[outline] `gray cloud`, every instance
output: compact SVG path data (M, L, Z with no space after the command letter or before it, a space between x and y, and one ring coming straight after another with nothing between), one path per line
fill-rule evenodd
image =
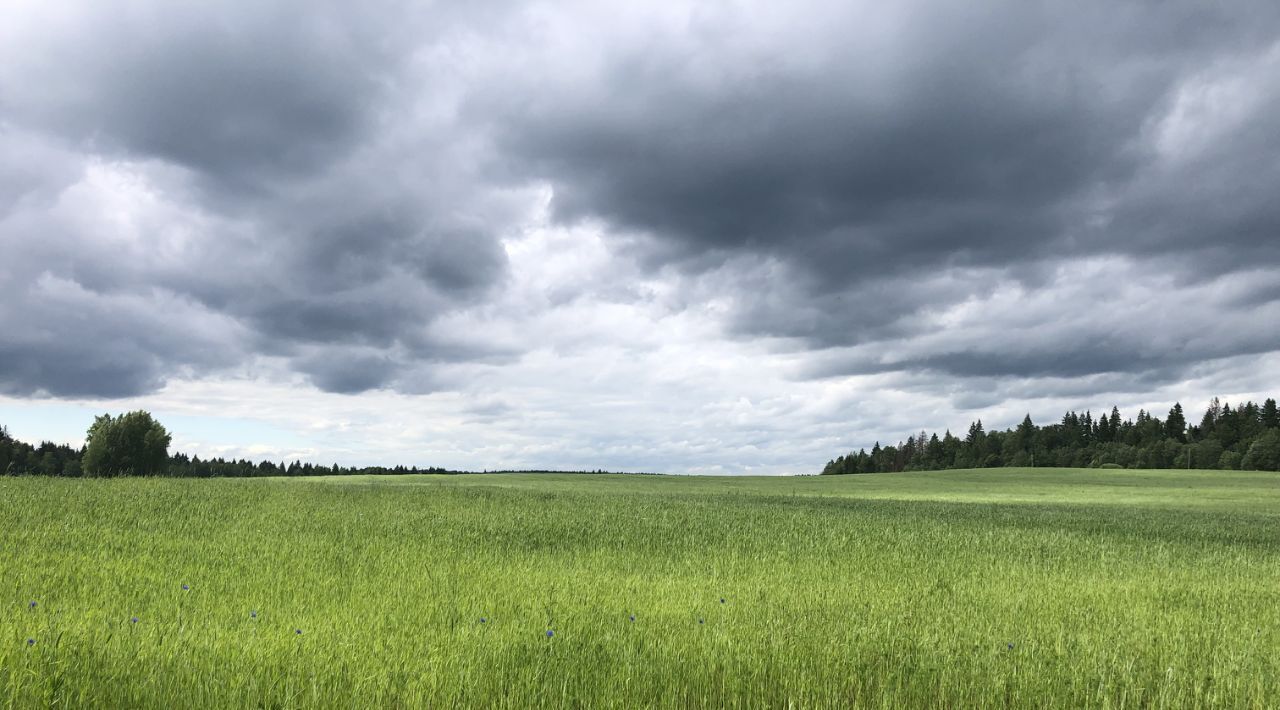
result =
M1251 268L1280 265L1280 217L1274 200L1280 177L1270 149L1280 102L1280 10L1266 2L1211 8L1198 3L1102 3L1056 7L1022 3L846 9L810 2L779 19L759 7L728 15L692 11L683 22L655 22L640 29L606 24L597 33L532 49L529 56L567 73L534 83L502 82L469 104L477 119L491 123L514 174L543 176L554 188L554 216L565 223L601 219L628 237L617 244L655 270L673 266L735 296L731 324L740 337L783 336L817 349L918 339L928 350L908 359L863 361L845 372L923 368L958 377L1082 376L1110 372L1160 372L1171 378L1203 359L1273 351L1280 343L1251 329L1214 327L1233 306L1138 322L1124 315L1144 305L1090 298L1094 324L1073 324L1070 301L1039 311L1037 328L999 327L1008 314L995 308L981 348L928 337L932 312L988 295L996 284L1016 283L1031 291L1062 286L1052 276L1061 264L1110 255L1132 260L1124 277L1176 290ZM1178 346L1209 329L1222 335L1213 345ZM1237 327L1270 314L1256 308L1229 320ZM1169 350L1151 352L1151 341L1169 341ZM1262 304L1261 293L1240 298Z
M477 105L482 116L509 111L498 132L519 169L552 177L557 214L567 220L593 215L653 237L658 258L677 259L715 249L780 252L835 282L852 262L874 263L880 273L920 263L1002 263L1061 241L1095 188L1132 177L1142 158L1133 140L1189 66L1227 48L1237 51L1251 17L1231 14L1232 30L1217 33L1221 46L1184 43L1191 7L1150 14L1109 12L1110 4L1062 12L1009 3L941 12L934 7L910 6L892 19L887 37L869 36L860 14L812 4L803 8L818 16L802 38L746 22L747 42L711 39L709 49L694 53L689 45L703 38L695 27L598 50L610 37L587 39L583 52L596 62L587 80L506 86Z
M172 377L200 377L270 356L324 390L430 392L452 387L441 366L466 363L513 365L542 338L520 326L586 298L620 304L664 303L663 318L716 301L723 333L739 340L770 338L806 358L797 378L915 372L1021 397L1012 383L1066 378L1118 392L1129 382L1170 382L1207 362L1280 349L1273 335L1247 324L1274 317L1280 167L1271 156L1280 99L1280 10L1273 4L1130 3L840 4L598 7L588 3L482 3L461 10L386 1L373 8L342 3L228 3L202 10L147 2L53 13L31 3L0 37L0 224L5 300L0 309L0 391L27 396L118 396L153 391ZM565 277L524 301L509 297L512 263L503 240L593 224L627 268L611 274ZM499 338L466 337L469 324L503 322L499 309L519 315ZM561 354L601 336L565 327L548 349Z
M16 13L0 57L0 138L17 149L0 174L6 202L0 204L0 246L15 257L1 273L9 295L0 315L16 332L32 329L37 312L49 338L5 344L0 380L9 391L115 397L154 390L168 378L235 366L261 354L280 357L322 389L345 393L430 377L409 373L418 363L494 355L443 341L429 333L436 318L481 303L506 274L506 257L498 241L520 207L514 198L475 179L478 148L450 118L450 63L415 59L471 19L466 11L421 12L393 0L372 8L339 3L267 3L178 8L162 3L136 3L126 8L89 7L53 15L34 5ZM238 327L220 332L212 357L186 345L193 334L166 307L176 301L195 320L227 319ZM20 286L43 273L88 293L83 304L58 304ZM101 338L92 346L69 345L85 335L77 323L89 311ZM156 336L161 322L175 337Z
M205 8L178 8L162 3L136 3L127 8L89 7L59 16L32 17L45 31L28 37L10 53L4 93L7 111L19 120L45 125L97 152L133 158L141 154L186 166L205 179L253 190L271 190L275 181L320 169L347 154L365 139L409 49L410 26L388 23L379 12L359 11L344 3L237 3ZM382 2L380 11L402 14L400 3Z
M343 394L355 394L382 386L393 376L397 368L388 356L375 352L339 352L329 349L312 357L302 358L297 365L299 370L307 374L315 385L324 391Z
M77 284L46 275L28 279L0 267L0 279L5 283L6 307L0 310L0 331L6 334L0 342L0 393L23 396L82 397L121 397L155 389L176 371L198 371L234 365L238 357L233 344L242 336L237 325L228 319L208 313L179 298L166 296L151 300L128 295L105 296L81 289Z

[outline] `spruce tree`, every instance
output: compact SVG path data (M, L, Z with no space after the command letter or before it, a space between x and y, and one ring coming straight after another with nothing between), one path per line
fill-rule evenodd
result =
M1277 404L1275 398L1267 398L1263 404L1260 417L1263 428L1272 429L1280 428L1280 416L1277 411Z
M1175 403L1169 414L1165 424L1166 433L1168 437L1181 442L1185 442L1186 438L1186 423L1180 403Z

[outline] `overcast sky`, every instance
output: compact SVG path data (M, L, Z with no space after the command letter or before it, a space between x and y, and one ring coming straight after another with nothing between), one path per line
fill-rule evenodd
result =
M1273 2L627 2L269 2L174 3L164 0L81 3L8 0L0 17L0 421L21 439L80 442L93 414L147 408L173 431L175 448L199 454L360 464L580 468L706 473L810 473L845 451L983 419L989 428L1056 419L1068 408L1166 411L1178 399L1197 417L1210 396L1257 399L1280 391L1280 4Z

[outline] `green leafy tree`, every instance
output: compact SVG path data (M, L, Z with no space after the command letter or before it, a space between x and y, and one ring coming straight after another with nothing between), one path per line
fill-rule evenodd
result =
M1213 468L1220 459L1224 451L1220 442L1215 438L1208 438L1193 444L1191 453L1192 461L1192 466L1196 468Z
M1219 459L1217 467L1223 470L1238 470L1241 462L1241 455L1236 451L1228 450L1223 453Z
M1280 471L1280 430L1270 429L1255 439L1242 459L1241 464L1241 469L1252 470Z
M168 448L171 438L166 429L147 412L139 410L114 417L108 414L97 417L87 432L86 445L82 463L82 471L87 475L109 476L128 475L155 475L165 473L168 462Z

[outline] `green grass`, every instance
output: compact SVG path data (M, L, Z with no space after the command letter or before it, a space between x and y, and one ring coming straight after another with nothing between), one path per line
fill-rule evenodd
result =
M1280 475L1252 472L1027 470L1002 469L799 479L746 479L522 474L302 480L83 480L0 477L0 706L119 707L667 706L836 707L1277 707L1280 698Z

